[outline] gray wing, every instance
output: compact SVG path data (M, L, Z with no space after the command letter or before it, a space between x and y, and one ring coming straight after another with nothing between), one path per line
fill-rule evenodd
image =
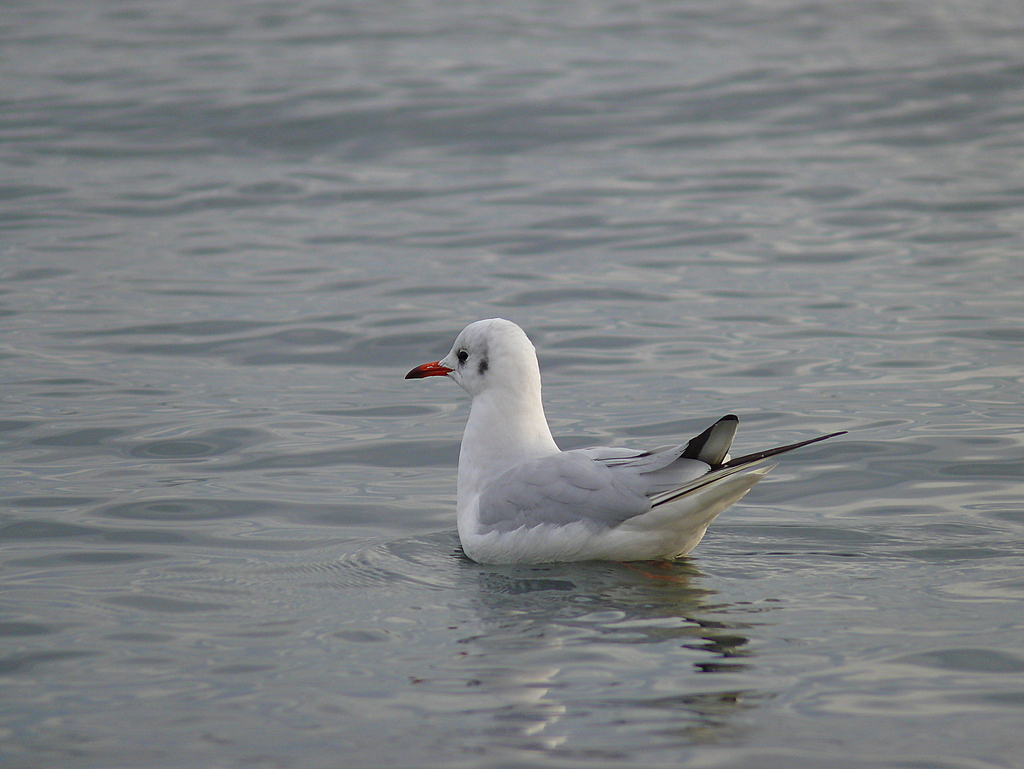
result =
M596 528L612 527L627 519L647 512L652 505L647 496L651 483L642 474L630 469L622 470L609 467L587 455L587 451L569 451L526 462L507 471L486 487L479 500L479 520L482 528L500 531L511 531L524 526L528 528L543 524L565 525L581 521Z
M579 521L598 528L617 526L626 520L650 511L653 497L657 500L693 483L725 460L738 424L736 416L727 415L686 444L662 447L647 451L602 447L564 452L524 463L507 471L486 488L479 500L479 522L483 528L502 532L544 524L565 525Z
M511 468L486 487L479 499L479 521L483 529L504 532L546 524L564 525L579 521L595 528L612 528L629 519L696 493L771 457L842 434L835 433L729 460L728 451L737 426L736 416L727 415L686 444L645 451L601 447L563 452L536 459Z

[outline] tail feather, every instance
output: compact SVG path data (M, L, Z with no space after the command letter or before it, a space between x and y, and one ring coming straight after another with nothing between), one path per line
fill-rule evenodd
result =
M672 502L733 475L744 471L764 460L792 450L844 434L846 430L831 434L750 454L730 460L709 472L694 480L673 490L650 496L652 508Z

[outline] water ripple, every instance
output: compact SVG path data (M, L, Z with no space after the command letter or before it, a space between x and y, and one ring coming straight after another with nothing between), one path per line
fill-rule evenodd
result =
M231 766L416 765L841 767L922 766L976 769L1016 765L1024 675L1015 608L1021 601L1020 295L1021 127L1024 88L1019 7L1008 0L973 3L821 3L311 4L235 1L213 4L6 3L1 11L6 47L0 155L18 177L1 185L0 356L4 361L0 533L5 579L2 668L10 682L0 761L13 766ZM693 557L671 565L603 564L486 567L463 558L454 531L455 469L468 400L448 382L412 385L401 378L412 366L442 356L468 320L503 314L527 327L541 352L547 406L561 446L671 443L699 431L721 413L740 413L749 450L844 428L851 435L790 455L713 527Z

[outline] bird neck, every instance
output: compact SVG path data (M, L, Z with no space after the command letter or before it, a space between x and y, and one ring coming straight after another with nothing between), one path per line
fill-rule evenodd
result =
M481 393L473 400L461 447L458 477L458 489L460 501L476 495L488 483L510 467L527 460L560 451L554 441L544 413L539 386L516 391L496 389Z

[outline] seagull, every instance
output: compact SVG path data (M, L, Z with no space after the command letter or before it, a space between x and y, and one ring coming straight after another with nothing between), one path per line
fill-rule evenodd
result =
M405 379L448 376L468 393L473 401L461 445L457 481L457 526L463 550L475 562L490 564L525 564L592 560L637 561L670 560L689 553L701 540L712 520L742 497L774 466L759 464L771 457L842 434L838 432L732 459L728 453L740 420L728 414L686 443L645 450L603 447L561 451L554 441L543 410L540 371L535 348L524 331L512 321L494 318L473 322L459 334L450 352L442 359L412 368Z

